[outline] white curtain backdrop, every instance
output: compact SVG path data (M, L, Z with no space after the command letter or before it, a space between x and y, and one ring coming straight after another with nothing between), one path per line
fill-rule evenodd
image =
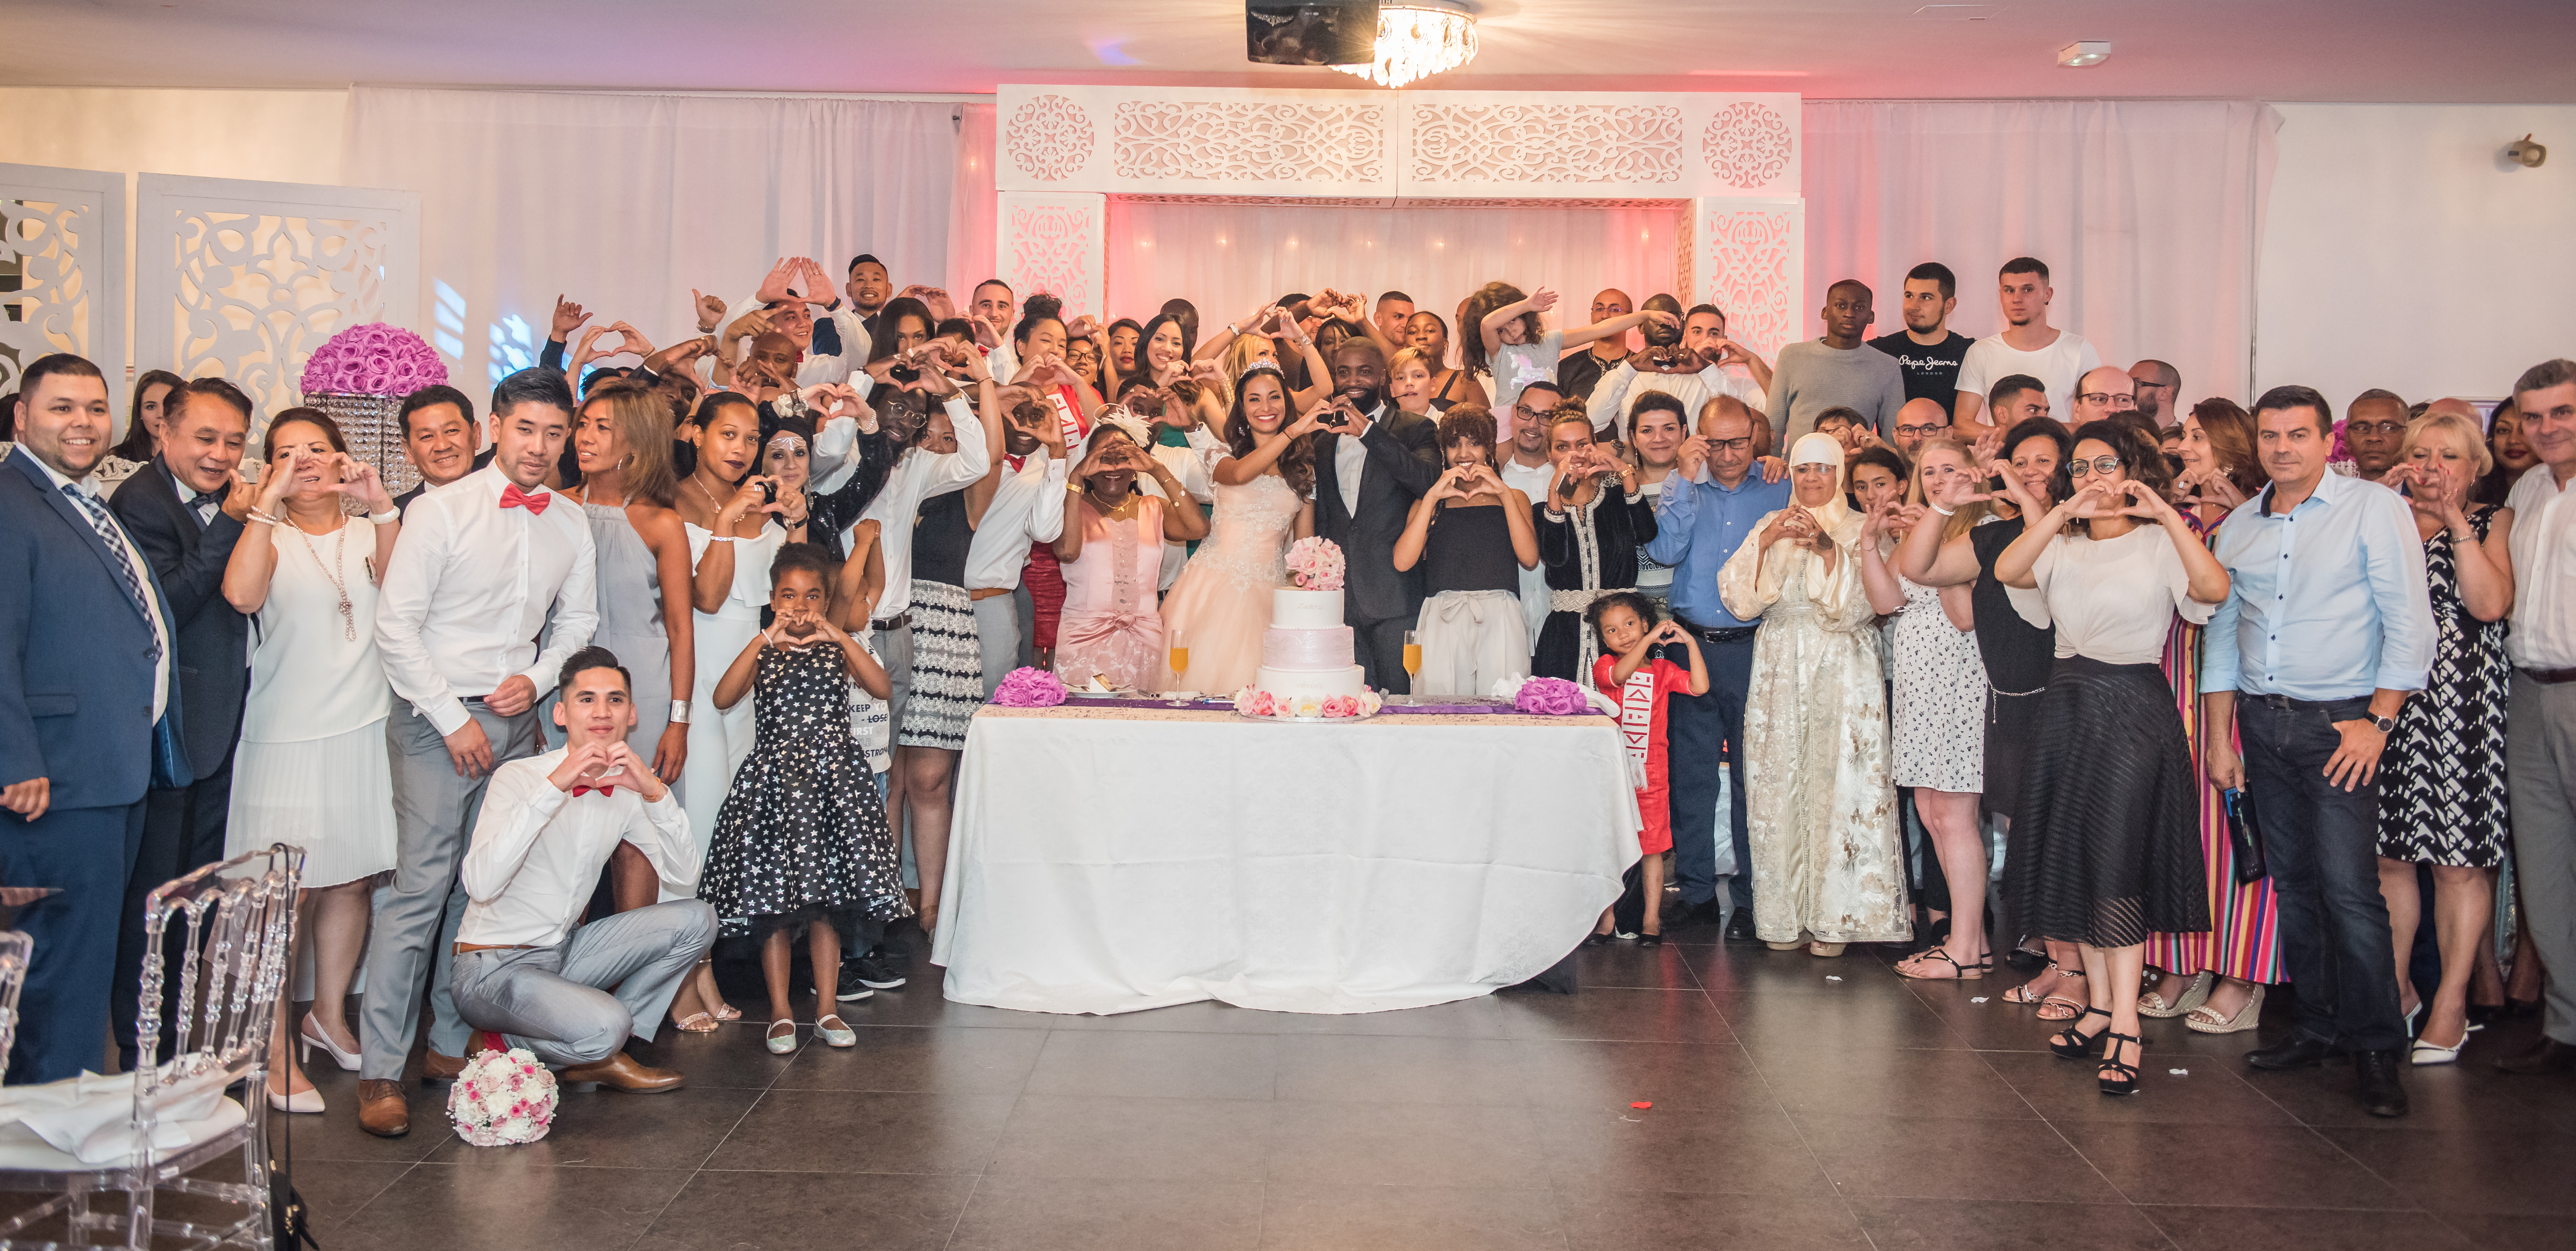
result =
M886 260L895 284L941 283L948 268L959 105L813 98L450 91L359 87L350 94L344 175L349 186L410 189L422 193L422 325L450 361L452 381L476 395L501 373L533 363L559 292L588 307L600 324L626 319L660 346L692 331L691 288L733 299L751 294L777 256L810 254L838 284L853 254L870 252Z
M989 103L961 105L951 206L946 288L962 309L975 284L996 275L997 222L996 215L995 146L996 106Z
M2181 371L2183 405L2211 395L2248 400L2256 267L2278 113L2254 102L1891 102L1810 100L1804 103L1807 309L1820 308L1830 283L1858 277L1877 292L1875 336L1902 327L1897 301L1906 270L1925 260L1945 262L1959 277L1954 330L1980 338L2000 329L1994 277L2005 260L2029 254L2050 265L2055 292L2050 321L2090 339L2106 363L2161 358Z
M1679 207L1310 207L1148 202L1110 198L1106 238L1107 305L1113 314L1144 321L1171 297L1189 298L1199 309L1203 327L1222 325L1283 294L1333 288L1374 298L1388 289L1403 291L1450 323L1453 348L1461 340L1455 317L1458 303L1486 281L1504 280L1529 291L1551 286L1562 297L1550 324L1586 324L1592 294L1606 286L1621 288L1637 299L1674 289Z

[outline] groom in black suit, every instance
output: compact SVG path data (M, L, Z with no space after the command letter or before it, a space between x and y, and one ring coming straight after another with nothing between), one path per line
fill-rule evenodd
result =
M1434 484L1440 473L1435 424L1430 418L1396 409L1384 397L1386 362L1375 342L1355 336L1336 349L1331 363L1336 390L1322 419L1329 428L1315 437L1316 534L1342 548L1346 563L1345 620L1354 630L1356 659L1366 670L1367 682L1381 691L1410 694L1410 677L1402 667L1403 632L1414 627L1425 592L1423 567L1397 571L1391 554L1408 521L1410 506Z
M246 697L248 617L234 609L221 592L223 576L257 490L237 477L251 421L252 401L232 383L217 377L190 380L170 393L161 453L120 487L108 505L149 562L166 595L175 634L175 672L191 781L187 786L147 791L141 846L125 888L110 1009L120 1062L128 1072L137 1062L139 966L144 952L143 910L152 889L224 856L233 759ZM180 955L174 933L170 955ZM164 1000L175 1011L175 995Z

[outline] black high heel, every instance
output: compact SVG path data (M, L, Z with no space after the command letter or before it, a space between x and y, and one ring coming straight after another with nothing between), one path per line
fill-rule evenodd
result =
M2111 1042L2101 1062L2101 1068L2116 1073L2117 1077L2096 1076L2100 1092L2107 1096L2128 1096L2137 1092L2139 1072L2138 1066L2121 1062L2116 1059L2119 1043L2124 1042L2138 1045L2143 1061L2143 1040L2136 1036L2107 1032L2102 1037Z
M2050 1051L2061 1058L2080 1060L2091 1057L2107 1034L2084 1034L2080 1028L2083 1021L2091 1015L2102 1015L2108 1020L2112 1016L2106 1009L2089 1006L2063 1030L2048 1040Z

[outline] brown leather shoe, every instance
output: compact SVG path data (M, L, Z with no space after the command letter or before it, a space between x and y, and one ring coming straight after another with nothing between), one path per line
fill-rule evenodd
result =
M359 1083L359 1124L365 1131L378 1136L392 1138L406 1135L409 1128L407 1101L400 1082L367 1078Z
M602 1060L563 1069L557 1074L558 1082L565 1086L594 1083L629 1093L658 1093L679 1088L685 1081L684 1075L676 1071L647 1067L624 1052L619 1051Z
M2494 1067L2503 1072L2525 1075L2537 1075L2563 1072L2576 1068L2576 1047L2544 1036L2532 1048L2518 1055L2499 1059L2494 1062Z
M457 1079L466 1063L464 1059L442 1055L433 1049L426 1050L423 1065L423 1081L428 1082L451 1082Z

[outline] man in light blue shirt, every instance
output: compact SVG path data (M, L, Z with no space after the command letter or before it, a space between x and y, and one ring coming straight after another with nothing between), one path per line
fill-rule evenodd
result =
M2201 682L2207 775L2253 805L2279 907L2284 966L2298 999L2297 1029L2288 1041L2247 1054L2263 1070L2314 1066L2336 1050L2354 1053L2365 1111L2384 1118L2405 1115L2407 1099L2397 1078L2407 1031L2399 1010L2390 924L2377 873L2378 760L2407 694L2424 688L2435 645L2423 548L2406 501L2387 488L2326 472L2332 410L2315 390L2289 385L2268 390L2256 404L2257 454L2272 482L2220 524L2213 548L2232 579L2230 593L2208 624ZM2244 744L2241 760L2224 729L2233 722Z
M1725 775L1731 778L1730 833L1737 868L1729 887L1736 917L1727 937L1752 941L1752 899L1741 736L1757 623L1736 619L1719 600L1718 572L1768 513L1787 506L1790 489L1776 460L1755 464L1753 412L1732 396L1718 396L1702 406L1695 434L1681 444L1677 468L1662 483L1656 509L1657 535L1645 549L1652 560L1674 568L1670 605L1682 625L1696 633L1712 680L1706 695L1672 694L1667 723L1670 801L1676 870L1686 911L1671 925L1714 921L1722 910L1715 899L1715 809L1719 794L1721 745L1731 745Z

